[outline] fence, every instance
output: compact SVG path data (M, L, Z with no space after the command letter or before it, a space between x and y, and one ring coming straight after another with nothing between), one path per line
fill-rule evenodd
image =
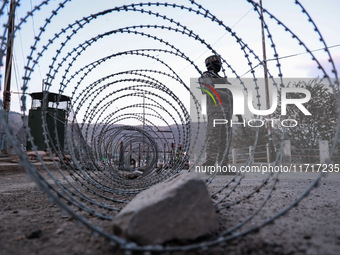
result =
M303 148L299 148L295 146L292 146L290 140L285 140L283 144L283 162L288 163L323 163L327 162L330 158L330 149L329 142L325 140L319 140L319 148L315 149ZM261 163L265 162L269 163L269 145L268 145L257 146L255 147L251 146L247 148L232 148L231 153L229 157L230 161L234 164L238 163L242 163L250 159L252 163ZM340 154L338 149L337 152L332 156L331 160L335 162L340 162ZM275 154L277 150L275 147Z
M238 163L242 163L250 159L252 163L253 162L266 162L268 161L269 151L268 145L259 145L261 146L256 146L255 149L252 145L247 148L232 148L231 153L229 157L230 161L234 164Z

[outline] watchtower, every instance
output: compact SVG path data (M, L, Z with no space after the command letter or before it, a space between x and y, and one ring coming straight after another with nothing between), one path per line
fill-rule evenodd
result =
M66 114L70 107L71 103L71 99L67 96L46 91L41 92L31 93L32 101L31 109L29 110L28 123L29 128L35 144L38 150L43 150L44 152L47 148L47 144L45 140L45 136L43 134L43 120L44 118L47 129L47 135L49 143L50 148L54 149L63 150L64 148L64 143L65 131L67 127L67 121ZM27 144L27 150L32 150L32 144L28 139Z

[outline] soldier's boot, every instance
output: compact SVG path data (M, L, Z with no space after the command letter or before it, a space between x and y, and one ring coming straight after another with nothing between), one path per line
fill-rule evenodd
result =
M217 151L211 149L214 148L211 143L208 143L207 150L206 160L204 164L202 165L205 166L215 166L217 157Z

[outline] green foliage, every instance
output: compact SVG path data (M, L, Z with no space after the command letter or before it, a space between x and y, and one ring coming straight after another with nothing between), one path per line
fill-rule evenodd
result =
M273 135L274 147L279 148L283 131L285 132L285 140L291 140L292 148L303 148L303 150L297 150L292 152L301 156L298 160L306 162L312 162L318 159L313 154L318 154L317 150L319 140L327 140L331 143L334 136L335 130L337 124L336 113L336 96L330 90L326 84L319 80L312 80L308 82L301 81L296 83L289 84L289 87L294 87L305 88L311 92L311 99L304 105L311 115L305 115L294 105L287 105L287 116L281 116L281 105L279 104L275 113L270 117L272 119L292 119L296 120L298 124L296 127L284 128L279 123L274 125L272 131ZM260 128L244 127L248 137L245 137L241 127L237 126L233 131L232 148L242 149L245 150L250 146L254 146L257 139L255 154L265 150L265 145L269 142L268 135L267 125ZM289 98L303 98L305 94L295 93L286 95ZM267 115L261 119L269 119Z
M312 114L309 116L305 116L296 106L287 107L287 118L295 119L298 123L297 127L286 128L287 139L291 140L292 145L299 147L313 149L318 149L318 140L326 140L330 141L334 135L336 125L337 121L336 116L336 98L335 96L322 81L313 80L307 83L303 82L292 84L293 87L307 88L311 93L311 97L310 101L304 104L305 108ZM302 98L303 94L298 94L294 96Z

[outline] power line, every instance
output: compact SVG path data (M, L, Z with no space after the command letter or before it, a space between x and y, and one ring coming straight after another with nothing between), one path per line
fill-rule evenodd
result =
M239 20L235 22L233 26L231 26L232 29L243 19L249 14L249 12L253 10L253 8L252 8L248 10ZM226 32L211 45L212 46L213 46L221 40L225 35L229 33L229 31ZM203 56L208 50L207 48L205 51L201 53L198 57L193 60L195 62ZM192 65L189 65L187 66L177 73L180 73L187 69L187 68Z
M236 23L235 22L233 26L231 26L231 30L232 29L243 19L249 14L249 12L253 10L253 8L252 8L246 12ZM217 42L216 40L212 45L213 46L218 42L226 35L230 32L229 31L225 32L218 40L217 38ZM204 52L205 53L207 50Z
M34 19L32 14L31 16L32 22L33 33L35 38L36 38L35 25ZM43 80L41 71L40 66L38 63L38 67L41 80ZM31 11L33 11L33 7L32 0L30 0Z
M34 36L36 36L35 29L35 27L34 29L35 25L33 15L31 15L32 21L32 25ZM33 9L32 0L30 0L31 11L33 11Z
M284 56L277 58L267 59L267 62L272 61L283 59L294 57L306 54L311 52L315 52L319 51L333 48L338 47L340 46L340 44L335 44L337 45L333 45L326 48L321 48L313 50L312 50L309 52L302 52L294 54ZM260 63L254 67L249 70L239 77L242 77L262 64Z
M302 53L298 53L290 55L285 56L278 58L269 59L266 61L271 61L279 59L283 59L297 56L302 55L309 53L309 52L300 52ZM315 52L328 49L338 47L340 46L340 44L338 44L336 45L330 46L326 48L321 48L313 50L311 52Z

